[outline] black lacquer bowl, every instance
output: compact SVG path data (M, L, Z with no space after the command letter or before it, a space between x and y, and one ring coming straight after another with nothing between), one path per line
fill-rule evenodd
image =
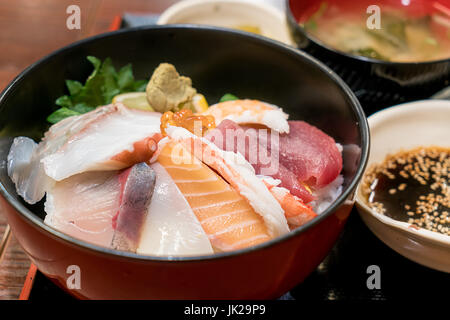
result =
M72 44L39 61L27 69L8 86L0 97L0 209L6 216L15 236L32 261L42 273L76 297L95 299L216 299L220 298L247 299L276 298L299 283L316 268L332 247L344 226L354 202L353 194L363 172L368 155L369 135L365 116L357 100L345 83L323 64L291 47L256 35L212 27L184 26L180 25L137 28L101 35ZM229 92L243 98L261 99L283 107L292 119L303 119L327 132L344 146L343 192L339 198L319 217L290 233L254 247L206 256L192 257L155 257L103 248L72 238L44 224L42 202L33 206L26 205L16 193L6 171L6 159L13 136L24 135L39 139L46 128L46 117L55 107L54 100L65 93L65 79L84 81L93 69L86 58L89 54L103 59L109 56L119 67L131 62L137 78L148 78L160 62L173 63L181 74L191 77L194 86L212 103L218 101L223 94ZM73 265L79 266L81 273L81 289L67 289L67 268Z

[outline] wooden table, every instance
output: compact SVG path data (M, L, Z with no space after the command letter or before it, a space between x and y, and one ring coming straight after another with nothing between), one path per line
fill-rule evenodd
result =
M160 13L178 0L80 0L41 0L37 1L21 0L0 0L0 91L4 88L14 77L30 64L57 49L75 41L96 34L108 31L114 17L119 16L124 12L139 13ZM7 245L5 253L0 261L0 300L7 299L18 299L29 268L30 262L12 235ZM69 30L66 26L66 21L69 16L66 12L67 7L74 4L79 5L81 12L81 30ZM0 240L7 229L5 218L0 215Z

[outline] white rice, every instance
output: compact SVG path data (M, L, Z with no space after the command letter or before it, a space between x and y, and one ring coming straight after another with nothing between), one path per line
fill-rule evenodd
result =
M313 195L317 198L309 204L313 207L313 209L317 214L321 214L323 212L339 197L342 192L342 186L344 179L342 175L339 175L336 179L326 186L320 189L314 191ZM336 143L337 148L342 154L343 148L342 144Z
M342 192L342 186L344 179L342 175L339 175L336 179L326 186L320 189L314 191L313 195L317 198L309 203L313 208L313 209L317 214L321 214L323 212L339 197Z

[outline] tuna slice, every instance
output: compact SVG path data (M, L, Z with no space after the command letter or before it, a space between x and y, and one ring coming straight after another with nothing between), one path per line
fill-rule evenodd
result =
M45 223L64 233L84 241L106 247L114 247L120 249L133 249L134 239L138 238L147 209L152 190L152 183L154 183L154 174L151 168L144 164L138 164L124 171L89 172L76 175L55 184L47 193L47 199L45 205L46 212ZM128 232L137 232L129 237ZM115 219L117 228L112 225ZM136 190L138 194L133 194ZM143 206L147 207L141 210Z
M112 221L112 225L115 230L112 242L113 249L136 252L139 245L143 227L154 189L156 177L154 170L145 163L139 163L121 173L119 177L121 188L119 211Z
M163 256L172 255L179 256L200 255L213 253L210 241L188 203L166 170L158 163L153 163L151 166L156 173L156 182L152 199L142 233L141 240L137 252L141 254Z
M16 184L17 192L29 203L33 204L42 199L50 186L56 181L61 181L76 174L91 171L119 170L141 162L147 161L153 154L157 147L157 142L161 139L160 128L160 114L128 108L121 104L114 104L101 107L83 115L66 118L51 127L42 140L37 146L33 145L31 140L22 137L16 138L10 150L8 171L10 176ZM16 166L15 158L17 154L22 157ZM25 184L21 183L18 185L16 181L29 181Z
M206 137L220 147L228 151L241 152L253 166L257 174L267 175L282 181L281 187L287 188L294 195L306 202L313 200L311 193L306 190L302 183L315 188L322 188L336 179L342 169L342 157L334 139L329 136L319 129L303 121L288 121L290 129L288 134L277 135L273 133L269 134L262 134L255 129L247 126L240 126L229 120L224 120L217 128L209 132ZM261 161L260 154L266 155L270 160L278 162L275 166L271 163ZM246 143L237 143L234 139L245 139ZM267 153L262 152L260 148L267 149ZM276 172L267 172L277 167ZM257 156L256 160L251 158Z
M279 136L267 132L262 134L254 128L244 126L240 126L231 120L223 120L216 129L209 131L206 138L211 141L223 150L237 152L241 153L254 168L256 174L261 175L270 176L281 181L280 187L286 188L294 195L306 202L311 202L314 198L310 192L304 187L295 174L282 164L278 153L270 152L273 148L278 150L279 146Z

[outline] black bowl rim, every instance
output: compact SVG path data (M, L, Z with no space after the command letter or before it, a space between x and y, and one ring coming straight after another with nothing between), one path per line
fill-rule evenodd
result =
M96 254L100 254L120 259L148 262L193 262L231 258L271 247L298 235L322 221L334 213L352 194L361 178L367 163L370 143L370 138L367 119L359 102L353 93L343 80L321 62L307 54L283 43L259 35L251 34L247 32L218 27L183 24L178 25L150 26L143 26L105 33L81 40L68 45L55 51L34 63L19 74L3 91L0 95L0 113L2 103L23 80L26 75L34 69L50 60L57 55L70 50L74 47L122 34L161 29L173 31L188 29L192 31L196 30L226 34L284 51L288 54L303 58L306 62L316 66L321 71L329 76L342 89L349 99L352 110L357 119L361 138L361 160L354 177L342 194L318 217L304 225L288 233L258 245L234 251L195 256L151 256L111 249L86 242L67 235L47 225L20 202L8 193L4 185L0 182L0 194L29 222L61 241Z
M425 61L411 62L403 62L387 61L348 53L332 47L328 45L308 32L307 33L306 29L300 26L296 18L295 18L290 5L291 1L301 1L299 0L285 0L285 12L287 17L287 21L290 27L293 27L303 34L308 40L312 42L316 45L328 51L338 55L343 56L347 58L354 59L362 62L394 67L423 66L438 64L443 63L450 63L450 57L445 59Z

